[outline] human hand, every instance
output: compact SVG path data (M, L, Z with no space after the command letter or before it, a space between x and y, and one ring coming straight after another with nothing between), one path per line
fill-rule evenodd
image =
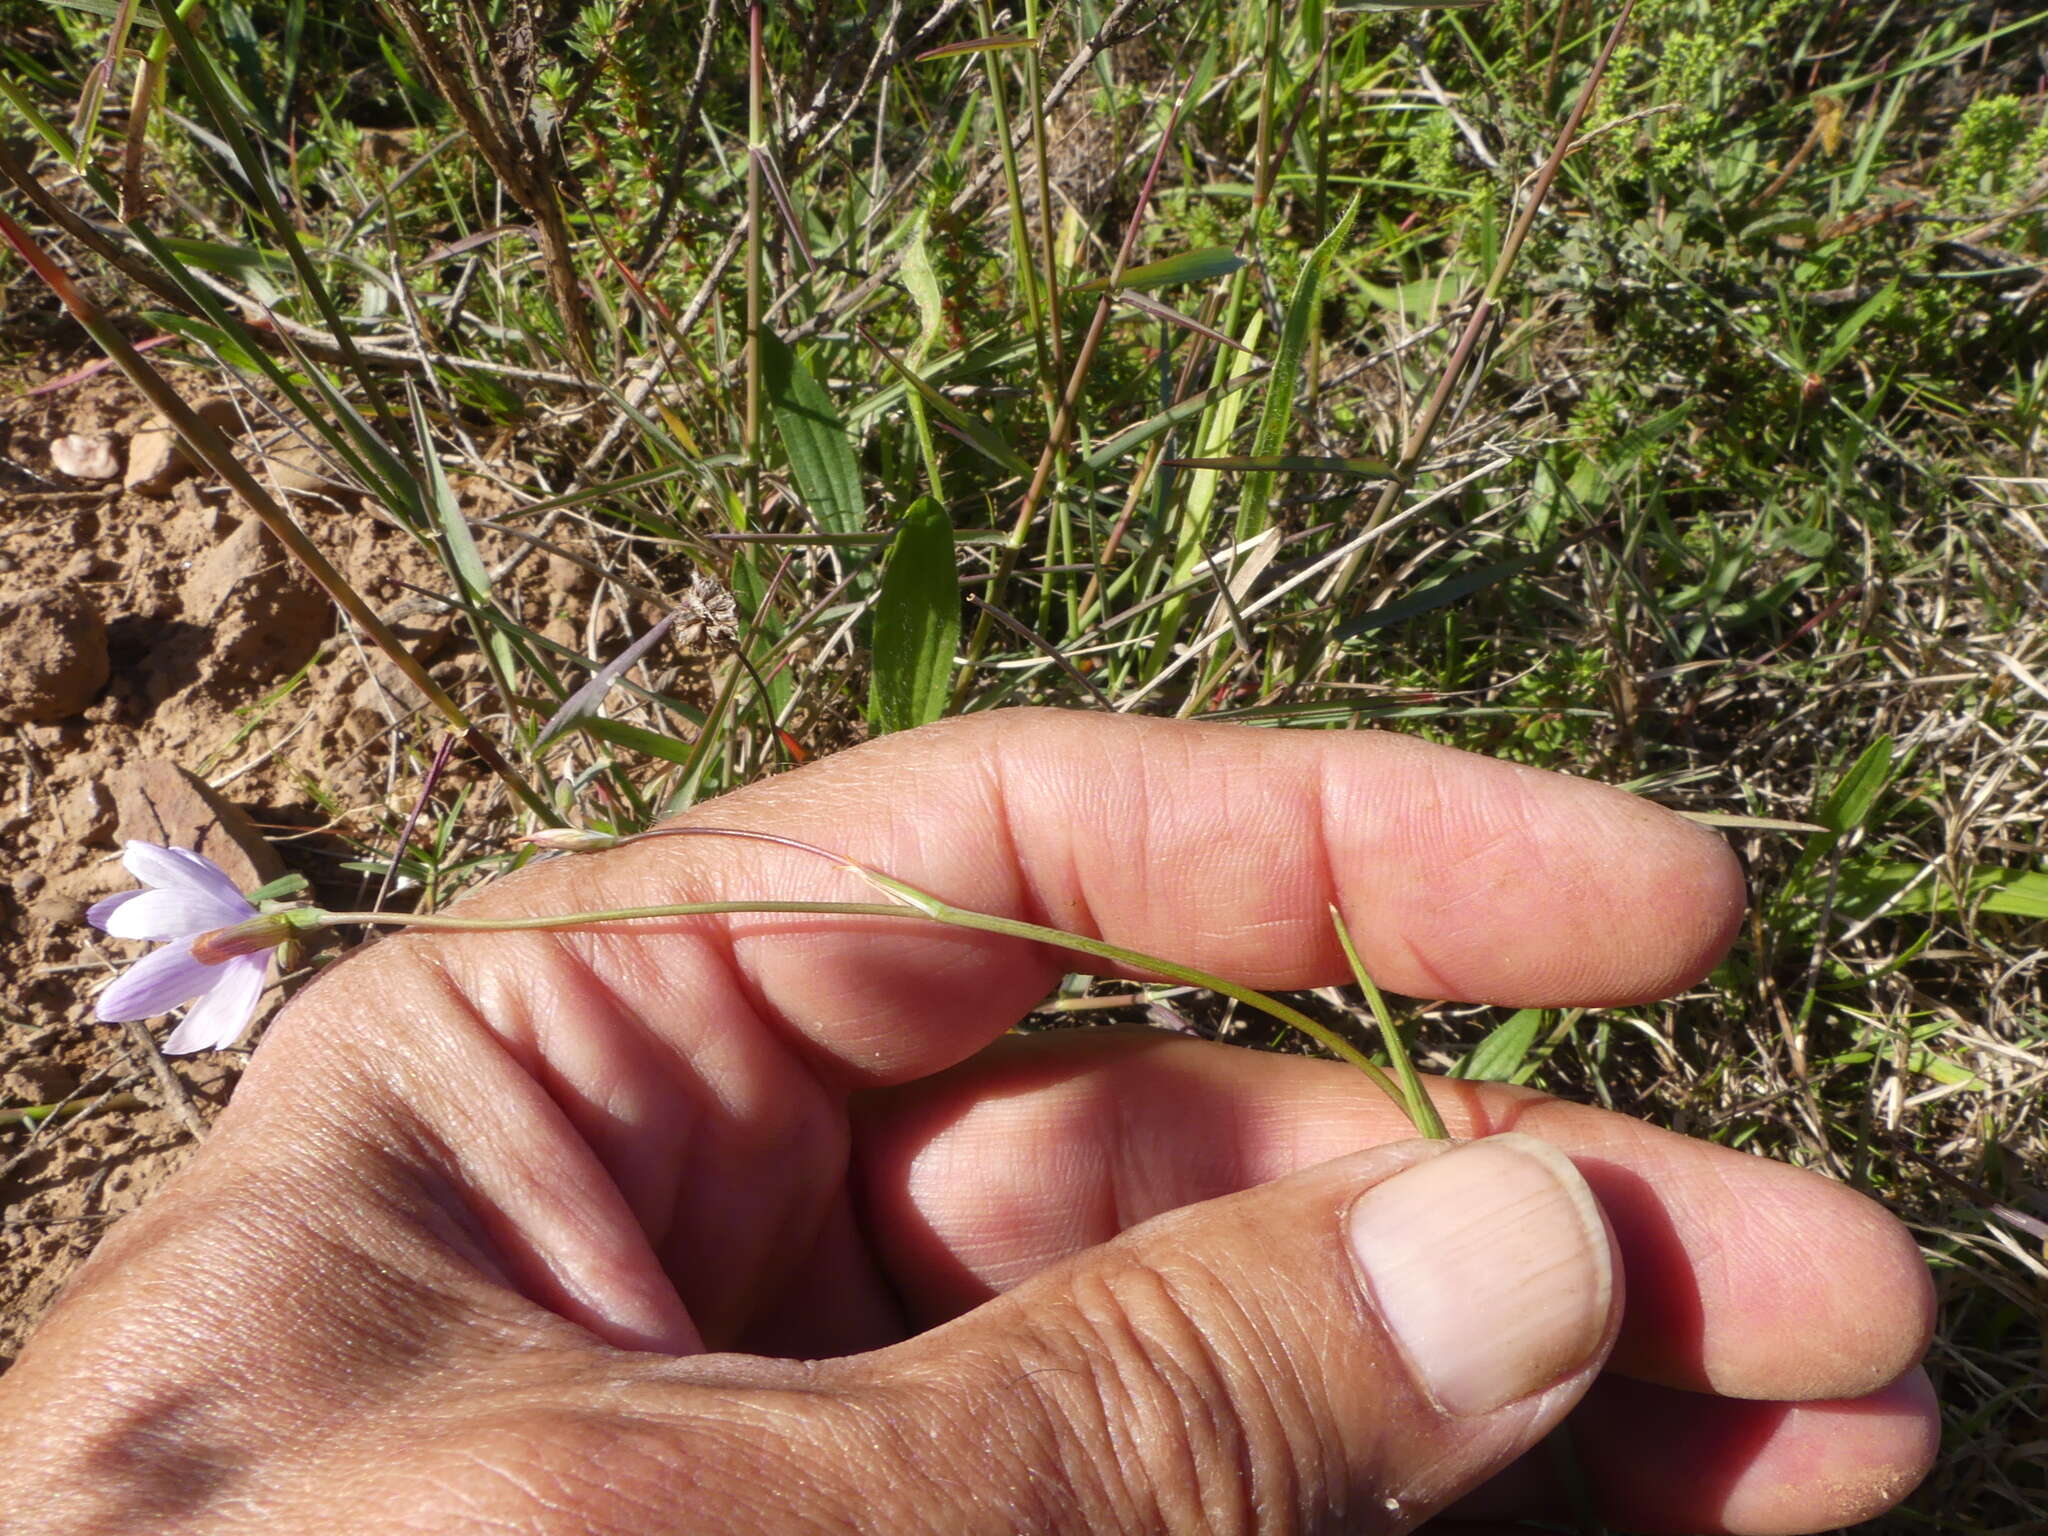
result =
M1128 1031L1000 1037L1064 969L1058 954L1017 941L900 921L751 914L544 933L404 935L339 966L279 1018L217 1130L186 1171L107 1239L0 1387L0 1508L45 1530L473 1532L1404 1530L1433 1515L1503 1523L1564 1508L1554 1459L1532 1447L1570 1411L1575 1453L1603 1519L1643 1531L1805 1532L1869 1517L1907 1493L1932 1456L1934 1414L1919 1360L1932 1307L1926 1273L1905 1231L1872 1203L1820 1178L1513 1088L1434 1084L1453 1135L1527 1134L1450 1151L1411 1141L1398 1113L1346 1067ZM1739 873L1718 841L1627 795L1387 736L1278 733L1075 716L1000 714L889 739L705 806L690 819L803 837L971 908L1045 921L1277 989L1329 983L1347 974L1326 911L1337 899L1376 979L1396 992L1521 1005L1615 1004L1661 996L1700 976L1730 939L1742 905ZM660 839L525 870L461 904L477 917L693 900L866 898L845 874L776 847L714 839Z

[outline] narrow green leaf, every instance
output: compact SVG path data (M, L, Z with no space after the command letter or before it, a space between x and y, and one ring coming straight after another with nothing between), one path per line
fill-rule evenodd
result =
M1908 1071L1927 1076L1944 1085L1981 1091L1988 1090L1990 1085L1961 1065L1947 1058L1925 1049L1915 1049L1909 1053L1906 1064Z
M1399 1029L1380 991L1364 965L1339 907L1333 902L1327 906L1343 952L1376 1020L1402 1096L1403 1106L1418 1134L1426 1139L1449 1140L1448 1132L1415 1070Z
M1247 387L1261 375L1256 372L1245 372L1221 384L1193 395L1126 429L1099 445L1082 460L1090 470L1098 470L1145 445L1185 421L1201 415L1213 402Z
M1143 313L1181 327L1227 347L1243 350L1241 344L1227 334L1146 294L1126 289L1120 289L1117 296L1122 303Z
M931 497L921 497L909 507L889 551L876 604L873 637L873 674L869 714L875 729L885 732L907 729L934 721L945 711L960 634L960 609L952 527L943 508Z
M1269 475L1279 473L1318 473L1383 478L1393 473L1393 466L1384 460L1375 458L1344 458L1280 454L1268 456L1245 455L1171 459L1163 462L1172 467L1199 468L1218 470L1260 472Z
M165 247L175 253L189 266L227 276L247 276L258 272L283 275L291 272L291 263L285 253L186 237L166 235L160 237Z
M425 487L449 565L458 582L464 610L480 648L486 654L501 695L510 703L514 695L513 683L521 657L506 629L492 593L489 574L460 505L435 452L417 387L408 385L408 400L414 420L419 424L419 450L426 481Z
M860 472L852 441L825 390L785 341L764 328L761 337L763 388L771 404L776 426L800 492L828 532L860 532L865 521Z
M584 716L576 722L575 728L594 738L678 765L687 766L691 756L691 744L626 722L599 716Z
M1032 47L1035 41L1027 35L997 35L941 45L916 55L912 61L921 63L955 56Z
M1334 229L1319 243L1301 269L1282 327L1253 444L1253 458L1278 457L1284 449L1295 406L1298 377L1320 295L1323 276L1333 256L1347 244L1363 195L1355 195ZM1270 522L1267 513L1275 479L1270 471L1255 471L1243 485L1235 534L1239 544L1264 532Z
M1508 1082L1517 1080L1545 1022L1545 1011L1537 1009L1523 1009L1514 1013L1488 1033L1449 1074L1462 1080Z
M1836 784L1816 811L1814 819L1839 836L1863 825L1890 779L1893 765L1893 739L1888 735L1873 742Z
M988 422L962 409L892 352L882 349L881 356L909 391L941 418L941 425L993 462L1014 474L1028 475L1031 468Z
M1519 556L1507 561L1475 568L1422 586L1395 600L1369 611L1339 628L1335 635L1338 640L1349 640L1373 631L1399 624L1457 601L1464 597L1518 574L1546 557L1547 553Z
M1899 293L1898 283L1894 280L1861 305L1837 327L1825 351L1817 362L1816 371L1822 374L1830 372L1846 358L1864 328L1891 308Z
M218 328L175 312L156 310L142 311L143 318L160 329L193 341L217 353L221 360L229 365L252 373L258 371L258 359L226 332Z
M1144 289L1209 280L1230 274L1247 265L1247 259L1224 247L1204 247L1142 265L1125 271L1119 284L1121 288ZM1100 278L1075 286L1074 292L1096 291L1107 285L1108 278Z

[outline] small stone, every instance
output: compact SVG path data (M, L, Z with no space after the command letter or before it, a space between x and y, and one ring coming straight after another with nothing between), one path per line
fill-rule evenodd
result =
M326 595L281 548L260 522L247 520L195 564L183 593L187 614L194 623L209 626L214 634L213 660L223 671L246 678L262 678L291 672L310 660L331 628L333 613Z
M105 623L90 597L74 587L37 589L0 602L0 722L55 722L81 713L108 680L110 668Z
M550 553L546 560L546 574L549 585L555 590L571 595L580 595L592 589L596 583L596 577L583 566L559 554Z
M78 784L62 803L58 818L60 828L68 841L78 844L87 844L97 841L112 827L115 817L115 807L104 786L97 779L88 779Z
M259 477L267 474L272 483L289 498L299 497L316 499L338 508L350 507L360 500L360 493L353 487L335 478L320 453L305 444L290 442L266 452L255 467Z
M72 928L82 922L91 901L68 890L53 888L40 895L26 906L26 913L32 920L52 928Z
M52 466L59 472L76 479L95 481L111 480L122 474L118 440L110 433L83 433L56 438L49 447Z
M281 859L243 813L177 764L166 760L151 760L123 767L109 780L117 815L116 840L138 840L193 849L220 866L243 891L268 883L285 873Z
M375 740L389 729L389 723L381 711L372 707L356 707L350 709L342 723L342 731L345 738L355 745L365 745Z
M232 440L245 435L246 425L241 412L232 400L221 396L206 396L193 405L194 413Z
M175 434L167 430L150 430L137 433L130 441L127 468L122 480L126 489L154 499L169 498L177 483L191 474L191 466L179 447Z

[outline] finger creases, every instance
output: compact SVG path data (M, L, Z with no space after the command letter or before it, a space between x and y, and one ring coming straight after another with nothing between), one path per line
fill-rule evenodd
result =
M1377 732L1311 733L1021 710L963 719L882 740L703 807L684 823L773 831L818 845L970 909L1051 925L1270 988L1328 984L1347 975L1328 909L1341 909L1376 980L1396 993L1533 1006L1622 1003L1662 995L1703 975L1733 934L1744 901L1741 873L1722 842L1668 812L1614 789ZM1069 965L1099 968L1037 945L909 921L757 914L722 920L752 998L864 1081L915 1076L964 1057L1006 1027ZM567 891L618 905L701 899L874 900L874 893L844 869L789 849L709 838L661 838L586 859L572 881L557 862L504 884L491 902L542 912ZM657 1010L687 1002L655 928L650 942L606 946L607 981L626 998Z
M1014 1036L948 1074L859 1100L856 1160L876 1230L890 1235L889 1270L918 1323L948 1318L1160 1213L1255 1186L1363 1147L1412 1136L1402 1114L1345 1066L1133 1031ZM1617 1115L1501 1085L1437 1082L1432 1092L1454 1137L1524 1131L1570 1155L1611 1223L1629 1297L1612 1365L1647 1382L1731 1399L1814 1400L1859 1397L1890 1384L1920 1360L1933 1322L1930 1276L1905 1228L1874 1202L1824 1177L1666 1132Z
M1615 1300L1611 1250L1598 1212L1567 1160L1529 1137L1503 1137L1453 1148L1414 1141L1360 1153L1255 1189L1167 1214L1047 1271L950 1324L856 1362L910 1421L948 1426L919 1439L960 1443L959 1422L981 1425L985 1441L1031 1445L1042 1502L1024 1528L1190 1530L1287 1526L1406 1531L1540 1442L1583 1392L1611 1342Z

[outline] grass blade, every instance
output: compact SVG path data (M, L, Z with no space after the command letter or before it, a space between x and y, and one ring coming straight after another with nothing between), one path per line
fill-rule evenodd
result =
M1334 229L1316 247L1301 269L1283 323L1253 444L1253 459L1277 458L1282 453L1292 421L1297 393L1297 380L1320 298L1323 276L1333 256L1347 244L1362 198L1355 195ZM1234 537L1240 543L1265 531L1269 522L1267 511L1274 484L1273 472L1259 469L1245 480Z
M1141 265L1125 271L1115 281L1119 289L1147 289L1208 280L1234 273L1248 264L1246 258L1224 247L1205 247ZM1072 292L1093 292L1109 286L1111 280L1106 277L1076 285Z

